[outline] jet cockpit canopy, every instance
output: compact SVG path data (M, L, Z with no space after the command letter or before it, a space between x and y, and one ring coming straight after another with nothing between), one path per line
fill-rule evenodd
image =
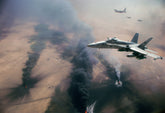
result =
M117 37L109 38L109 36L106 42L110 43L115 42L119 39L115 38Z

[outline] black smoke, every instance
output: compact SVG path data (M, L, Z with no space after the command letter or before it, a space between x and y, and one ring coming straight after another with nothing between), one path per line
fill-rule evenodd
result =
M0 3L0 15L2 11L4 6L5 1L8 1L6 0L1 0Z
M0 39L1 39L5 38L10 31L10 27L13 26L15 19L15 14L16 14L15 12L15 8L16 6L12 4L10 4L10 1L12 0L0 0Z
M6 26L7 22L7 20L6 22L3 14L4 8L5 0L1 0L0 3L0 39L2 39L6 36L7 30L6 32L7 24Z
M68 90L70 97L71 95L72 101L72 102L74 106L77 110L78 112L83 113L84 113L87 105L87 102L89 98L88 86L86 76L90 76L86 74L88 73L85 73L83 69L76 69L75 71L71 73L71 76L73 76L72 79L70 88Z
M85 107L87 102L87 97L84 99L87 93L87 83L90 81L87 79L91 78L92 68L91 62L89 54L86 49L86 45L90 42L92 37L90 31L90 29L86 25L79 21L71 5L66 1L61 0L63 1L55 0L55 4L51 4L48 2L42 1L38 3L43 7L43 8L32 11L32 12L36 13L38 17L42 17L36 19L36 16L35 18L36 20L42 22L42 24L38 24L34 29L37 34L31 37L29 43L32 43L31 47L32 53L30 53L29 58L27 61L23 70L22 80L22 84L12 90L9 96L12 100L23 97L26 95L29 95L29 90L34 87L36 83L40 80L32 77L31 78L32 70L35 66L42 52L46 45L44 44L47 42L60 46L64 43L68 43L69 44L68 45L64 50L62 56L73 59L69 62L73 63L74 67L76 70L71 73L71 78L75 79L75 75L84 77L84 81L80 82L80 83L84 85L78 86L79 82L75 80L72 81L78 82L76 84L79 91L76 91L77 94L82 93L80 97L79 97L82 102L77 105L73 96L74 95L70 90L74 90L73 82L71 87L68 92L72 99L71 99L75 109L80 112L85 111ZM69 42L67 42L67 40L65 34L67 34L68 33L73 33L73 37L74 39ZM50 24L54 25L57 29L57 30L48 29ZM67 51L67 47L72 47L73 49L73 54L68 54L71 50ZM50 22L47 23L49 24L45 24L45 20ZM78 71L82 73L74 74ZM19 94L16 92L19 92L22 91L22 92L23 93ZM20 2L20 4L24 4L25 6L24 2ZM34 8L33 4L30 10ZM29 15L28 11L23 13L28 13ZM15 1L18 3L19 0ZM47 3L43 5L42 3ZM44 12L44 17L43 14L43 13L40 12ZM77 41L81 39L83 40L79 41ZM15 10L16 10L17 13L17 7ZM83 64L83 66L80 65ZM27 8L26 6L25 9ZM24 11L26 10L21 10Z
M50 42L61 47L64 42L68 44L63 48L61 56L66 60L70 61L73 65L72 71L69 74L70 83L67 91L61 91L60 86L55 89L55 93L45 113L52 113L56 112L61 113L84 113L89 100L97 100L95 113L100 113L105 107L110 106L114 107L117 113L127 113L131 111L133 113L151 113L155 111L164 112L164 100L163 95L155 94L150 96L146 95L136 89L135 85L127 79L131 74L127 68L121 72L121 79L123 82L123 87L117 88L114 84L116 79L116 75L115 68L102 57L100 61L106 69L105 74L109 79L104 81L100 83L91 82L93 69L93 66L95 62L94 58L92 55L93 53L86 48L86 45L91 42L93 42L93 38L91 34L91 30L89 27L79 20L73 7L68 1L64 0L54 0L52 3L51 0L27 0L16 0L12 1L10 0L9 6L13 6L9 10L5 10L13 14L5 15L3 20L5 24L2 26L12 25L13 21L19 17L19 20L25 21L26 19L30 19L35 22L42 23L35 26L34 28L37 35L30 37L30 40L32 53L28 54L28 59L25 64L25 68L23 68L22 80L22 84L12 90L10 94L9 94L11 99L14 98L14 99L22 97L29 95L29 90L34 87L37 82L41 79L32 77L32 71L36 64L40 56L46 45L46 42ZM69 39L66 35L70 33L74 36ZM49 29L52 26L57 30Z
M3 104L1 98L0 100L0 113L3 113L4 112L4 108L5 108Z
M165 98L162 95L165 93L162 91L154 93L151 90L150 94L146 94L137 89L137 85L132 82L129 78L129 76L132 76L132 73L130 69L123 65L121 70L121 81L123 82L123 86L121 87L116 87L114 84L115 79L116 81L116 76L115 69L107 60L106 61L102 55L97 55L97 57L100 61L105 67L106 68L105 75L110 79L106 80L105 80L101 83L97 83L93 82L92 81L91 86L89 89L89 98L93 98L92 99L97 101L94 112L97 113L101 113L108 105L109 107L109 111L111 108L114 109L114 113L129 113L127 112L136 113L160 113L164 111L164 103Z
M42 42L44 41L39 41L38 39L32 42L34 43L31 46L32 53L29 53L28 55L28 59L25 64L25 68L22 69L23 72L22 77L22 84L18 85L17 87L12 89L12 90L8 96L11 100L15 100L21 98L22 98L26 95L29 95L30 91L30 89L34 87L35 85L39 80L40 79L31 77L32 73L32 70L35 66L40 56L40 54L45 47L45 43ZM36 36L35 36L34 35L31 41L34 40L33 38L36 37L34 38L40 37L40 33Z
M70 88L69 86L68 92L71 97L72 101L72 102L74 106L77 110L78 112L83 113L85 112L88 100L89 100L89 93L88 89L90 85L90 81L92 78L93 67L93 63L90 59L90 57L86 49L86 45L84 45L82 44L83 40L80 40L80 42L77 47L76 54L73 58L71 62L73 65L73 70L70 75L71 79Z
M67 91L69 92L63 92L65 95L65 93L68 94L68 97L65 98L70 98L70 102L73 107L72 111L70 112L83 113L84 113L86 109L89 98L89 92L88 90L91 82L93 69L93 65L94 63L92 59L91 61L91 55L87 50L86 44L87 46L87 40L81 39L77 45L78 46L72 46L73 50L72 54L69 55L67 49L64 49L63 56L71 57L73 58L69 61L73 64L73 68L71 73L70 74L69 78L71 79L70 86ZM56 109L54 107L52 107L56 105L58 101L52 99L52 100L46 112L44 113L52 113L52 109ZM62 112L62 109L61 111L58 112ZM66 59L67 61L67 58L65 57ZM61 105L60 109L62 107Z
M84 113L86 108L89 97L88 90L89 84L90 86L90 81L92 78L93 60L91 59L91 55L88 51L86 45L94 40L91 34L91 31L88 26L83 23L77 19L75 12L69 2L63 0L61 1L57 0L55 6L56 7L51 7L47 8L47 6L45 6L43 11L49 12L44 14L48 15L45 18L51 22L57 29L58 27L58 32L54 32L53 30L49 30L49 33L43 34L48 29L41 29L42 33L39 40L45 40L57 45L61 46L62 43L66 43L68 45L63 48L63 51L61 55L64 59L69 61L73 64L73 68L72 71L69 76L71 80L70 86L68 90L68 92L61 92L61 94L65 93L69 93L68 94L65 98L70 98L70 102L73 107L73 108L72 112L76 111L74 112ZM50 104L47 110L46 109L46 113L53 112L52 109L56 111L55 106L58 104L60 99L59 100L53 99L52 99ZM73 36L71 40L67 40L65 36L62 34L66 34L69 33L73 34ZM55 93L55 98L59 96L56 95L57 90L56 88ZM64 109L59 109L58 112L62 112ZM64 103L62 105L58 105L62 108ZM52 38L52 34L55 37L57 38ZM64 106L64 108L67 108L67 106ZM34 37L34 39L32 41L36 39ZM46 38L43 37L46 36ZM54 5L49 5L52 6Z
M45 48L46 46L46 42L52 42L50 43L60 45L65 42L66 42L66 40L65 36L62 32L51 30L47 27L50 27L46 24L39 24L35 26L35 32L39 33L38 34L31 37L29 41L30 44L31 42L31 47L32 53L28 53L28 59L25 64L25 68L22 69L23 72L22 77L22 84L18 86L15 88L13 88L11 92L8 96L11 100L15 100L19 98L23 98L25 95L29 95L30 91L30 89L35 87L35 83L36 85L40 80L42 78L37 78L31 77L33 68L34 68L37 63L38 59L39 59L40 55Z
M161 0L162 5L165 7L165 0Z

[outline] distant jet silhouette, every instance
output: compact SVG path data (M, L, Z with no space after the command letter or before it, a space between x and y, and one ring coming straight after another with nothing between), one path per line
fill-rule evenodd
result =
M126 17L129 19L131 19L131 17L129 16Z
M142 22L144 20L139 19L136 21Z
M119 10L115 9L113 10L117 13L126 13L126 8L123 9L125 10Z

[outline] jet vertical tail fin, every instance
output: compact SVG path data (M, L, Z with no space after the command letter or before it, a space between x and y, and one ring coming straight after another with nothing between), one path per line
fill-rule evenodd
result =
M137 43L138 41L138 39L139 33L135 33L134 37L132 38L131 42Z
M145 47L153 38L152 37L148 39L139 45L138 47L142 49L145 49Z

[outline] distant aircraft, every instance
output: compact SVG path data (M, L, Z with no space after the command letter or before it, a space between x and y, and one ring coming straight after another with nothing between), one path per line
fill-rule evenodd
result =
M137 33L136 32L134 36L131 41L132 42L124 41L120 40L115 37L113 38L109 38L105 41L95 42L97 43L92 43L88 44L88 47L97 48L107 48L118 49L118 51L124 51L131 52L133 53L126 56L129 57L136 57L138 59L145 59L147 55L148 56L152 57L155 59L153 60L159 59L163 59L162 57L155 54L153 53L157 53L153 51L148 49L146 46L152 39L152 37L143 42L144 43L138 44L137 41L138 43L138 38L139 34Z
M126 13L126 8L123 9L125 10L119 10L115 9L113 10L117 13Z
M129 16L126 17L129 19L131 19L131 17Z
M136 21L142 22L144 20L139 19Z

